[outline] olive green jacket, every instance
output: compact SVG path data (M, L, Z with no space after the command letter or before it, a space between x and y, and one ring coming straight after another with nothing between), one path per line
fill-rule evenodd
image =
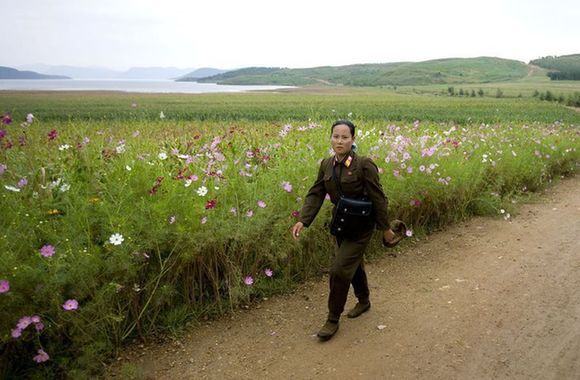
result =
M388 209L388 201L379 180L378 169L374 162L369 157L359 156L352 152L341 163L336 161L335 156L324 159L321 163L316 181L307 193L300 215L300 220L306 228L313 222L323 203L327 193L335 206L341 196L333 179L333 170L336 165L337 178L340 177L340 185L344 196L350 198L359 198L366 196L373 204L376 230L389 230Z

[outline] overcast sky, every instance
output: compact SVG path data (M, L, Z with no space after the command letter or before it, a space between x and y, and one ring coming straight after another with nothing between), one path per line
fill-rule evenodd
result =
M229 69L251 66L310 67L316 66L427 60L437 58L491 56L514 59L526 62L541 56L580 53L580 1L576 0L427 0L375 0L324 1L316 0L197 0L1 0L2 18L0 36L0 66L15 66L40 63L59 65L96 66L117 69L151 66L173 66L183 68L211 67Z

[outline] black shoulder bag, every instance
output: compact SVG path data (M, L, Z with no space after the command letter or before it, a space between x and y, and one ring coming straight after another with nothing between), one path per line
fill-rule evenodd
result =
M372 202L365 197L360 199L348 198L344 196L341 189L340 180L336 177L335 168L333 168L332 176L339 192L340 198L336 206L336 211L332 219L330 226L330 233L335 236L340 237L356 237L362 232L366 231L372 227L372 221L373 207ZM366 182L363 175L363 187ZM342 165L340 168L342 174Z

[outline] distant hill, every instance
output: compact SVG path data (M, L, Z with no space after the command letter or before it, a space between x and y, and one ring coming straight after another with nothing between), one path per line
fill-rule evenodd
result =
M160 79L172 79L180 77L192 71L192 68L181 69L174 67L134 67L125 71L121 71L98 67L81 67L61 65L57 66L41 64L29 65L20 66L19 69L24 70L30 70L49 75L64 75L76 79L149 79L153 80Z
M197 81L198 79L217 75L222 74L228 72L228 70L224 70L212 68L200 68L188 73L177 79L177 81Z
M550 70L547 75L553 80L580 80L580 54L572 54L574 55L554 56L546 56L529 62L532 64Z
M66 76L50 75L41 74L33 71L22 71L12 68L8 67L0 66L0 79L31 79L35 80L52 79L72 79Z
M214 82L220 84L245 85L300 85L319 84L359 86L406 85L480 83L497 82L523 78L528 74L528 68L526 64L519 61L490 57L479 57L477 58L453 58L433 60L421 62L402 62L378 64L362 64L332 67L330 66L300 69L278 68L265 68L255 67L236 70L198 80L200 82Z
M130 79L172 79L179 78L190 72L193 68L181 69L174 67L133 67L117 76L117 78Z
M34 64L32 65L23 65L18 68L22 70L30 70L49 75L62 75L77 79L108 79L115 78L123 72L99 67L81 67L62 65L52 66L54 65L38 64Z

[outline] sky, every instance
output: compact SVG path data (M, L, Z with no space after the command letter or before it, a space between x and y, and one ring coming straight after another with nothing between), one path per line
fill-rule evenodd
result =
M232 69L251 66L286 67L291 68L408 61L421 61L439 58L493 56L526 62L544 56L580 53L580 1L574 0L428 0L348 0L323 1L319 0L188 0L1 0L2 22L0 37L0 65L13 67L30 64L67 65L125 70L131 67L163 67Z

